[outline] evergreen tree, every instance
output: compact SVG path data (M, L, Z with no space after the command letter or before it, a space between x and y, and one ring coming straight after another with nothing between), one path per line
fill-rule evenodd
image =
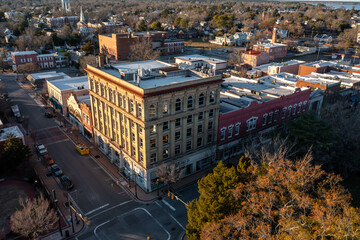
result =
M31 155L31 151L29 147L26 144L25 146L21 140L21 139L15 137L11 135L7 139L4 145L4 150L1 155L1 165L6 167L2 168L2 169L7 170L13 170L17 168L19 164L29 159Z
M191 201L187 206L188 212L188 217L189 223L186 227L187 236L189 240L194 240L199 238L199 234L205 223L218 221L237 210L237 205L231 190L239 183L240 175L234 167L229 168L220 161L218 165L214 168L213 172L201 179L198 183L198 187L200 195L199 199ZM244 174L249 166L247 158L242 158L238 167L238 168Z

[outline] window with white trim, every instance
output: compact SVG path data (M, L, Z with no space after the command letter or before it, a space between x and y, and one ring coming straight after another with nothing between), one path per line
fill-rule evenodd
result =
M209 102L212 103L216 102L215 101L215 91L211 91L210 94Z
M200 106L204 105L205 101L205 97L203 93L202 92L199 96L199 106Z
M156 133L156 125L155 124L151 126L150 130L150 134L155 133Z
M142 117L142 106L139 102L139 104L137 104L137 111L138 117Z
M163 114L165 115L169 113L169 105L168 104L164 104L163 107Z
M228 126L228 138L231 138L233 133L233 125L229 125L231 126Z
M297 114L296 113L297 108L297 104L294 104L293 109L293 115Z
M181 99L177 99L175 103L175 111L177 112L181 111Z
M163 158L165 159L169 157L169 149L164 149L163 152Z
M150 104L149 111L149 118L154 118L156 115L156 106L152 104L151 106Z
M226 131L226 127L222 127L224 128L221 128L221 140L225 140Z
M299 105L298 110L298 114L302 113L301 112L302 102L300 102Z
M288 117L292 116L291 115L292 106L289 106L288 109Z
M247 120L247 131L250 131L256 129L256 124L258 117L253 117Z
M188 109L192 109L193 107L193 97L191 96L189 96L187 100L187 107Z
M181 154L181 145L179 144L177 145L175 145L175 153L176 155Z
M235 136L239 135L240 129L240 123L239 122L235 124Z
M267 124L267 120L268 114L267 113L263 115L263 121L262 126L265 126Z
M273 120L273 112L271 112L269 113L268 124L271 124Z
M155 152L153 153L151 153L150 156L150 162L151 164L157 162L157 153Z
M286 115L287 108L285 106L282 111L282 119L285 119Z

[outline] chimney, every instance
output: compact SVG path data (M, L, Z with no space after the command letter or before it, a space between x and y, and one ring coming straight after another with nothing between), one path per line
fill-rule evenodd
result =
M272 43L276 43L277 37L277 28L274 28L273 30L272 39Z
M100 54L98 56L98 65L100 68L104 66L105 60L105 59L104 55Z

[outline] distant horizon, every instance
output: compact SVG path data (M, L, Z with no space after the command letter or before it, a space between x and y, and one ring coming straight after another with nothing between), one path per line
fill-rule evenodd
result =
M290 2L303 2L312 3L310 2L317 3L321 2L328 3L332 3L347 4L351 4L356 3L360 4L360 1L358 0L267 0L269 1L273 1Z

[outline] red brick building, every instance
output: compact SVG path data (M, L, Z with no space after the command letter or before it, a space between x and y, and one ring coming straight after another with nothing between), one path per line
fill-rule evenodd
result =
M334 63L320 60L321 61L311 62L312 63L301 64L299 67L299 71L298 75L303 76L308 75L314 72L317 73L324 73L328 72L332 70L337 70L333 67L334 65Z
M84 128L84 135L91 137L93 136L93 128L92 117L91 108L91 104L83 102L80 102L79 105L80 108L82 113L82 124Z
M242 54L242 58L245 64L255 67L265 64L269 63L270 57L269 59L269 55L267 52L263 52L254 50L248 50L250 51L246 51Z
M223 87L228 90L221 92L221 99L218 129L218 157L224 160L229 157L237 155L243 151L243 144L247 141L246 137L253 134L261 132L265 132L280 123L290 119L296 118L307 111L311 90L307 88L286 87L263 83L262 84L252 80L233 77L224 80Z
M257 44L253 46L253 50L257 51L266 52L270 55L269 56L270 60L275 59L281 58L285 58L287 54L287 47L289 47L285 44L277 43L260 43L262 44Z
M124 60L129 58L130 50L130 46L135 43L140 39L146 38L151 39L152 43L153 49L159 50L163 55L177 53L182 53L184 50L184 41L180 39L169 39L167 32L163 31L151 31L147 32L127 33L122 33L107 35L99 35L99 43L100 53L108 55L112 55L117 60Z
M31 63L37 64L39 68L44 69L48 69L55 68L56 64L55 63L55 58L54 54L40 54L40 56L37 52L33 51L23 51L19 52L12 52L11 54L13 61L13 70L17 70L19 66L24 64Z

